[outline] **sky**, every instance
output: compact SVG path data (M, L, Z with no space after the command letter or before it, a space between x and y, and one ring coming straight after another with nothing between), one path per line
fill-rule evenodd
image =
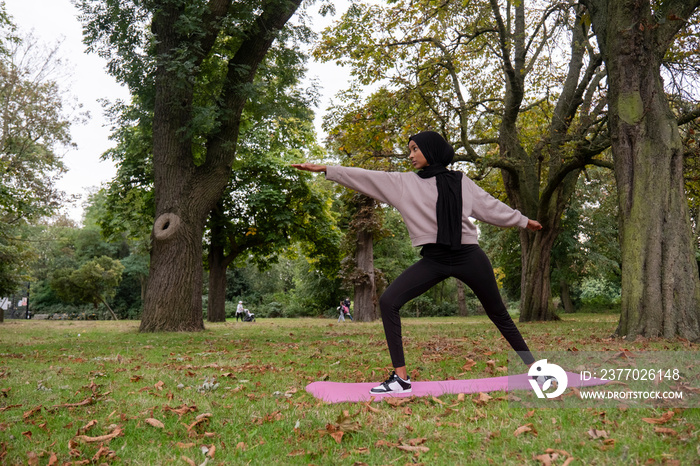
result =
M61 40L59 53L72 67L72 75L67 85L69 94L76 98L91 115L85 124L73 125L71 135L78 148L65 150L63 160L68 170L58 183L58 188L70 195L80 195L80 200L65 209L70 217L79 222L82 217L82 204L89 192L113 178L117 170L111 161L101 161L100 156L114 144L109 140L110 130L99 99L107 99L113 101L118 99L129 100L128 90L105 72L106 61L95 54L87 54L82 39L82 27L77 18L78 10L69 0L5 0L6 9L22 34L32 32L37 39L50 46ZM325 64L309 63L309 78L318 78L321 85L321 105L317 112L316 128L319 128L324 109L328 107L331 99L346 83L344 71L331 63ZM320 18L314 21L314 29L321 30L332 18ZM344 2L336 2L342 5L336 7L340 16Z

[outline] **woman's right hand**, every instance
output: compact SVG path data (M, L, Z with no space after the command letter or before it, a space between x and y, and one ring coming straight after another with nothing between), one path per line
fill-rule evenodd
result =
M291 164L291 166L300 170L314 172L326 172L327 167L326 165L322 165L311 163L303 163L299 164Z

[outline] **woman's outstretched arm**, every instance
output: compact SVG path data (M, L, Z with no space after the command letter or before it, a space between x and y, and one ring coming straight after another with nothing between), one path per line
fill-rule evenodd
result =
M326 165L322 165L311 163L303 163L299 164L292 164L291 166L300 170L314 172L326 172L327 167Z

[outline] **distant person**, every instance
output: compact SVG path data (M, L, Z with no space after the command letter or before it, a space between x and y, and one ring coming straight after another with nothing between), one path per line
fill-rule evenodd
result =
M341 301L339 307L338 305L337 310L339 313L338 321L336 322L344 322L345 320L345 313L343 301Z
M422 258L393 281L380 298L380 307L386 339L394 370L386 381L370 390L370 394L402 393L411 391L411 383L405 364L399 311L403 305L449 277L456 277L472 289L501 333L528 366L534 363L534 358L502 301L490 261L478 245L477 230L470 217L502 227L518 226L534 231L540 230L542 226L491 196L460 171L451 171L446 168L453 160L454 150L438 132L424 131L410 137L408 145L411 164L420 171L406 173L375 171L349 167L320 165L311 163L293 164L296 169L326 173L326 178L393 206L401 213L414 246L422 246Z
M243 317L245 313L243 303L242 301L239 301L236 311L236 321L240 320L238 319L240 318L242 322L243 321Z

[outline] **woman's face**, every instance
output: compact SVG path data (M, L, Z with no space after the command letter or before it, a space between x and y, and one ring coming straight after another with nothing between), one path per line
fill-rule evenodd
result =
M415 141L411 140L409 143L409 158L414 168L419 169L423 169L429 165L425 157L422 153Z

